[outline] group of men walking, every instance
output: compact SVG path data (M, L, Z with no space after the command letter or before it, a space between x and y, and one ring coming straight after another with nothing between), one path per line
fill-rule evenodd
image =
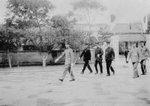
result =
M142 74L140 75L146 75L147 71L146 66L146 62L149 57L150 57L150 53L148 48L146 48L145 44L146 43L142 41L141 43L140 41L140 45L139 47L138 43L134 43L131 50L129 52L127 62L127 64L130 58L133 66L133 78L138 78L139 77L138 70L138 65L140 62Z
M145 46L144 42L141 42L141 46L139 47L137 47L137 43L134 43L132 46L132 48L129 52L127 57L126 55L126 62L127 64L130 58L133 66L133 78L135 78L139 77L138 70L137 68L139 63L141 64L141 67L142 75L145 75L147 71L146 68L146 61L149 56L150 56L150 52L149 51ZM110 42L106 42L107 46L104 52L100 45L97 45L97 48L95 50L95 63L94 63L96 74L100 73L101 75L103 72L103 56L105 52L105 58L107 74L106 76L111 76L110 69L112 73L115 74L115 71L112 66L112 62L115 58L115 53L113 48L111 47L110 46ZM64 70L62 77L58 80L63 81L67 73L69 73L71 77L71 80L69 81L75 81L75 78L73 73L72 68L75 63L74 54L72 49L71 49L69 44L65 44L66 48L65 50L60 57L56 59L55 62L56 62L65 55L65 72ZM84 64L82 69L81 74L84 74L86 67L89 69L90 73L94 72L90 66L89 61L91 60L91 56L90 47L88 44L85 49L83 51L80 56L80 60L83 57ZM97 67L99 64L100 70L99 72Z
M107 48L105 50L105 56L106 66L107 72L107 76L110 76L110 69L113 73L114 75L115 73L115 72L111 64L115 57L115 55L114 51L112 47L110 47L110 42L106 42L107 44ZM101 66L100 67L100 74L104 73L103 72L103 64L102 66L103 60L103 56L104 52L102 48L101 49L100 45L97 45L97 48L95 50L95 62L94 64L96 72L95 74L98 74L98 70L97 65ZM80 57L80 58L83 57L84 64L81 74L84 74L84 71L86 67L90 70L90 74L91 73L93 72L89 64L89 62L91 59L91 54L89 46L84 50L83 51Z
M60 56L54 61L56 62L65 55L65 72L64 70L62 77L58 80L63 81L68 71L71 77L71 80L69 81L75 81L75 80L72 69L71 69L75 63L75 62L73 51L68 44L65 44L66 48L64 52L63 52L61 56ZM111 64L115 57L115 55L114 51L112 47L110 47L110 42L106 42L107 44L107 48L105 50L105 56L106 66L107 72L107 76L110 76L110 69L115 75L115 72ZM84 57L83 58L84 63L83 68L81 72L81 74L84 74L84 72L86 68L86 66L89 70L91 74L93 71L91 67L90 66L89 61L91 60L91 56L90 47L88 44L87 46L83 51L80 56L80 58ZM100 74L104 73L103 72L103 66L102 64L103 60L103 56L104 52L102 48L101 49L100 45L97 45L97 47L95 51L95 64L94 64L96 72L95 74L98 74L98 70L97 66L99 63L100 69Z

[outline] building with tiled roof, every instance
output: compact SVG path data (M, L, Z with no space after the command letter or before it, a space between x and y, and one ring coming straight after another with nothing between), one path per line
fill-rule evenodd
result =
M120 24L116 24L112 30L112 33L116 35L119 35L119 41L121 42L126 41L130 41L128 42L133 41L145 41L146 40L145 35L143 31L142 24L140 23L134 23L130 24L124 23L118 23Z
M134 42L146 41L146 34L144 34L143 27L141 23L130 23L132 24L124 23L119 23L115 25L111 32L112 32L114 36L118 36L118 40L119 46L118 44L119 48L119 52L120 54L124 53L125 48L126 48L130 49L132 45L133 41Z

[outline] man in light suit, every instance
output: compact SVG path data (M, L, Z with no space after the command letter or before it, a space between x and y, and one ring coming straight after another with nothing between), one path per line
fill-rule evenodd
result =
M138 68L138 64L140 61L140 52L138 47L137 46L138 43L134 43L132 48L129 53L128 58L128 62L130 58L133 66L133 78L138 78L139 76L137 66Z
M65 55L65 69L62 76L62 77L58 80L63 81L68 71L69 75L70 73L71 79L70 81L75 81L74 75L72 69L72 68L74 64L74 54L72 49L71 49L69 44L65 44L66 49L65 50L62 54L63 55L59 55L61 56L59 57L54 61L56 62Z

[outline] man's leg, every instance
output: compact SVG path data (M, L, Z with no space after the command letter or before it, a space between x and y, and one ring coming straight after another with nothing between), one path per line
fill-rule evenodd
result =
M127 59L127 54L125 55L126 63L128 62Z
M110 61L110 68L113 73L114 75L115 73L115 72L112 66L112 61Z
M99 63L100 68L100 72L103 73L103 69L102 62L101 60Z
M85 62L81 73L84 74L84 72L88 64L87 61L83 61Z
M74 81L75 80L74 76L71 65L70 66L69 71L71 79L70 81Z
M139 77L138 72L137 65L138 67L138 62L134 62L133 64L133 68L134 74L133 78L135 78Z
M98 61L95 61L94 67L95 66L96 73L97 75L98 71L97 67Z
M87 66L91 74L93 72L89 64L89 61L87 61Z
M146 65L146 60L143 61L143 62L144 74L148 73L147 72Z
M110 66L110 62L108 61L106 61L106 66L107 72L107 76L110 76L110 71L109 70Z
M145 73L144 66L144 60L141 60L140 65L141 63L141 67L142 75L146 74Z
M62 76L62 77L58 80L63 81L67 73L68 71L69 73L69 65L65 65L65 69Z

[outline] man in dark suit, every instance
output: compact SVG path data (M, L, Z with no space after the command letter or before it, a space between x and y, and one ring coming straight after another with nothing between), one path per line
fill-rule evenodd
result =
M95 50L95 66L94 64L96 72L95 74L99 74L98 73L97 65L99 64L100 68L100 72L102 75L103 71L102 60L103 60L102 57L103 55L103 51L101 47L99 46L101 45L97 45L97 48Z
M82 70L81 74L84 74L84 72L86 68L86 66L89 70L91 74L93 72L89 64L89 60L91 60L91 56L90 47L89 44L83 51L80 56L81 59L83 56L83 61L85 62Z
M112 66L111 66L113 59L114 61L115 55L114 50L111 46L110 48L110 42L109 41L105 42L107 43L107 47L105 51L105 56L106 66L107 72L107 76L110 76L110 68L114 75L115 73L115 72Z
M127 47L126 46L124 53L126 61L126 63L128 63L127 59L129 51Z

